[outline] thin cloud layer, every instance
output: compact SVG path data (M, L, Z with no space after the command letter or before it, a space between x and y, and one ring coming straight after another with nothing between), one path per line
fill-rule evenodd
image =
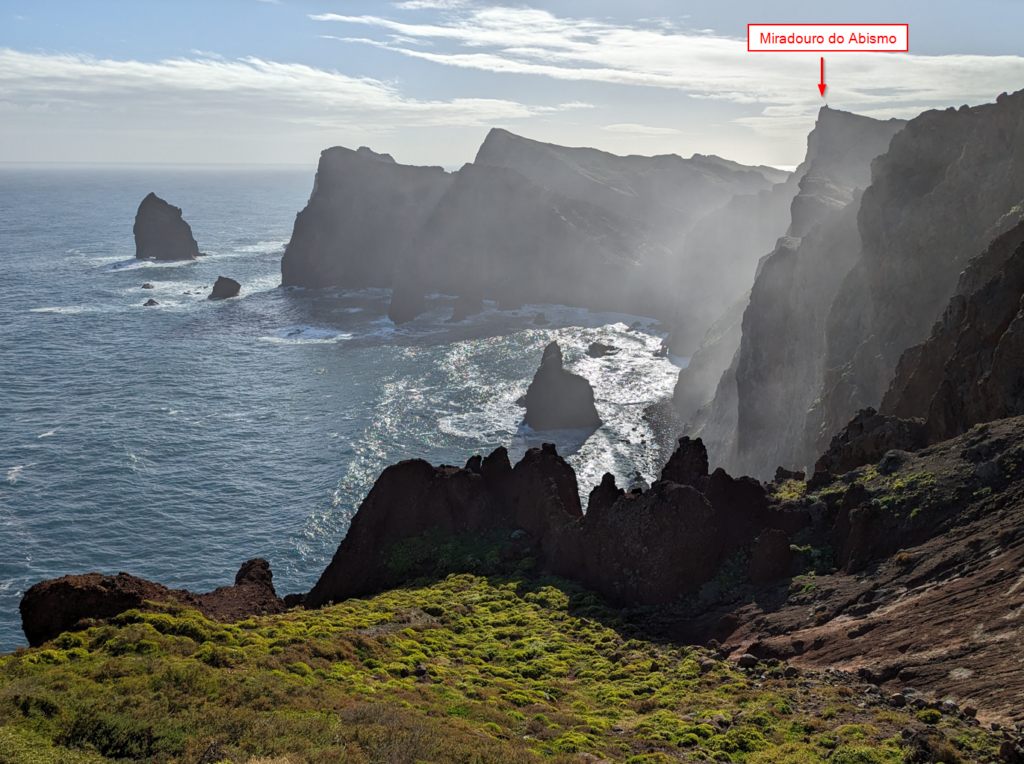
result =
M571 81L587 81L678 90L697 98L764 106L762 113L738 121L769 134L807 128L806 117L823 103L817 91L817 55L805 53L748 53L745 42L702 31L683 30L665 21L647 26L622 26L594 20L563 18L543 10L520 7L455 7L443 11L430 23L410 22L370 15L354 16L330 13L311 16L314 20L379 31L380 38L358 37L347 41L368 43L435 64L500 73L515 73ZM998 93L1024 86L1024 58L1017 56L923 56L904 54L828 54L829 103L860 112L910 116L930 107L992 100Z
M48 111L55 114L117 110L130 119L144 119L147 114L164 112L189 113L208 119L227 114L325 127L359 126L385 130L398 126L484 126L553 111L551 107L532 106L504 99L460 98L442 101L405 98L394 86L371 78L356 78L295 63L279 63L252 58L231 62L210 57L149 62L106 60L74 55L43 55L0 48L0 106L6 113Z

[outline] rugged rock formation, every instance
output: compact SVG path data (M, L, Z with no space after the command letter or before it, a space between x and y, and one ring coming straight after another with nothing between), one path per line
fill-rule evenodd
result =
M806 566L817 571L816 577L767 584L756 593L752 583L742 583L706 599L691 598L661 609L642 625L686 644L701 644L712 638L721 643L721 651L735 659L748 652L762 659L785 659L795 666L846 672L849 679L880 685L886 695L914 692L982 709L986 721L1024 721L1017 684L1006 679L1016 674L1024 639L1018 624L1024 597L1020 582L1024 556L1024 484L1018 466L1024 456L1024 416L994 422L915 453L890 452L876 470L849 476L857 479L778 505L807 515L811 521L801 534Z
M266 560L257 558L244 563L237 574L233 586L219 588L208 594L196 594L183 590L171 590L163 586L122 572L114 576L93 573L66 576L37 583L27 590L19 606L24 631L31 646L37 646L72 628L83 619L108 619L130 609L145 607L146 602L165 602L173 600L182 605L199 610L208 617L219 621L232 622L263 613L281 613L286 609L283 601L277 597L272 581L272 574Z
M522 303L559 303L603 309L628 310L637 303L627 285L636 282L639 265L658 246L650 241L651 227L638 220L611 213L592 204L549 191L510 169L467 165L457 172L451 185L417 233L413 266L396 272L394 288L421 294L443 293Z
M906 350L900 360L895 377L882 403L881 412L901 417L920 417L925 419L925 439L934 443L963 433L973 425L997 419L1024 414L1024 312L1024 222L994 240L984 253L975 258L961 275L957 291L927 340Z
M598 427L602 424L595 406L593 388L587 380L564 369L562 352L556 341L545 348L539 368L524 397L523 404L526 409L523 423L536 430L570 429Z
M826 372L821 394L822 406L808 422L818 451L857 409L879 405L903 351L925 339L957 289L959 275L971 259L1021 220L1024 192L1024 92L1000 96L995 104L927 112L911 121L893 140L888 152L872 166L872 186L865 191L858 220L863 245L859 258L836 297L826 325Z
M146 307L158 306L159 302L152 298L150 298L142 305Z
M598 342L592 342L588 347L587 354L593 358L601 358L610 355L614 355L618 353L619 349L613 346Z
M869 186L871 160L885 152L893 136L906 124L899 120L880 121L827 108L820 110L818 121L808 140L808 155L800 169L799 191L792 200L788 235L778 240L776 247L759 265L748 304L744 311L739 349L729 369L723 372L713 403L694 417L687 430L707 441L714 460L730 469L768 478L779 464L799 468L808 465L821 450L805 446L807 411L815 405L823 379L825 348L823 328L835 297L861 250L856 222L860 203L857 189ZM691 408L697 398L681 387L679 403ZM704 385L693 384L695 390L707 389ZM716 361L719 366L724 359L724 351Z
M282 259L282 284L309 287L339 286L347 288L390 287L396 266L406 261L413 237L452 182L452 176L439 167L417 167L397 164L389 155L376 153L364 147L357 151L335 146L322 152L311 197L306 207L297 216L292 236Z
M550 444L532 450L513 468L503 447L483 459L474 456L463 470L449 466L433 467L420 460L403 462L385 470L358 511L348 533L326 571L305 600L306 607L317 607L393 586L424 571L407 567L411 548L424 534L498 536L512 539L504 554L519 558L529 555L537 569L575 580L615 601L627 605L668 603L700 589L730 554L750 543L768 527L792 533L808 525L807 516L772 506L763 486L748 478L733 479L720 469L709 475L703 443L684 438L660 477L647 492L623 493L609 473L590 494L586 516L581 511L575 473ZM766 579L774 575L777 554L766 563Z
M786 173L767 167L748 167L716 157L696 154L688 159L673 155L653 156L619 156L591 148L571 148L531 140L494 127L489 133L478 151L473 165L512 169L539 185L561 195L591 204L619 215L648 223L664 245L670 248L680 245L686 231L701 218L730 200L734 195L756 193L787 177Z
M815 477L822 474L841 475L863 465L876 463L890 450L912 451L924 446L924 426L920 419L906 419L878 414L873 408L862 409L839 433L834 436L829 448L815 463Z
M172 260L187 260L196 259L200 254L190 226L182 217L182 210L157 197L155 193L150 193L141 202L137 212L133 229L136 247L136 258L141 259Z
M535 301L672 317L685 302L681 322L695 338L707 322L696 316L698 302L680 300L680 283L691 283L677 265L683 236L695 222L738 195L756 195L787 175L770 168L751 168L714 157L620 157L594 150L552 146L494 129L481 148L475 162L450 175L437 168L406 167L367 149L331 148L322 154L314 190L306 209L300 213L282 263L283 285L394 288L393 319L408 320L424 310L423 295L441 292L467 300L496 299L503 308ZM735 214L744 216L743 225L730 221L732 231L751 231L747 207L736 207ZM715 262L721 276L722 254L702 251L692 256ZM730 284L723 307L735 298Z
M224 299L234 297L240 295L241 284L233 279L219 275L208 298L214 300Z

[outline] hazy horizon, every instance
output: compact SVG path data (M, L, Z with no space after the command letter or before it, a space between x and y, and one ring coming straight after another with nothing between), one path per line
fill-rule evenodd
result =
M739 3L593 2L584 7L559 0L537 0L523 6L459 0L408 0L404 2L241 0L212 4L199 2L123 4L106 1L34 3L9 0L0 18L0 162L58 162L310 165L327 146L368 146L408 164L456 167L470 161L491 126L558 145L589 146L617 154L714 154L747 164L792 167L802 161L808 134L821 104L879 118L909 118L927 109L983 103L1024 86L1024 65L1013 31L1024 22L1024 5L999 0L971 3L862 3L855 11L827 9L797 0L772 4ZM819 55L745 52L746 24L776 22L909 23L909 54L826 54L826 97L818 94Z

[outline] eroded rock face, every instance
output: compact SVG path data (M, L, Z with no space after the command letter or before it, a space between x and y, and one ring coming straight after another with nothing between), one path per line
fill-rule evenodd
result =
M904 350L926 339L956 291L961 271L998 236L1021 221L1020 202L1024 195L1024 91L999 97L995 104L927 112L908 122L906 128L894 138L888 152L872 165L872 186L865 191L858 220L863 251L837 296L826 326L826 367L818 429L818 450L823 450L829 439L859 408L879 405Z
M845 428L835 435L829 448L815 463L815 474L826 473L841 475L864 465L877 463L889 450L914 451L925 445L923 421L912 419L904 419L880 414L871 407L858 412Z
M465 469L431 466L421 460L403 462L385 470L358 511L347 534L326 571L305 600L306 607L317 607L392 586L417 573L395 567L408 543L428 531L447 535L496 533L526 543L539 571L553 573L579 582L624 605L666 603L700 590L727 556L781 519L786 527L803 528L800 523L768 513L768 499L763 486L748 478L734 479L720 470L708 477L706 454L700 442L683 439L663 477L641 494L625 493L608 473L590 493L587 514L582 513L575 474L550 443L529 451L515 467L510 466L506 449L500 448L484 459L472 458Z
M556 342L552 342L545 349L540 366L526 393L524 404L526 411L523 422L535 430L575 429L601 426L601 421L595 406L593 389L587 380L564 369L561 349Z
M960 278L958 289L928 339L904 351L897 368L897 372L882 403L881 410L896 416L925 418L925 440L934 443L962 434L973 425L1024 413L1024 357L1020 340L1024 332L1024 222L994 240L984 253L973 259Z
M293 233L282 260L282 285L318 288L332 285L348 288L391 287L395 268L408 260L413 235L433 211L438 201L452 183L452 176L439 167L420 167L397 164L389 155L376 153L363 146L357 152L339 146L322 151L312 193L307 206L297 215Z
M822 329L836 294L861 251L856 223L859 204L858 189L869 185L871 159L885 152L893 135L906 124L896 119L884 122L823 107L808 141L807 157L797 172L800 187L791 204L787 231L781 231L774 250L760 261L741 324L730 331L719 330L721 351L689 372L681 372L675 400L681 409L692 409L709 387L697 378L697 370L723 369L713 401L696 412L687 430L708 442L713 461L731 470L769 479L778 464L798 469L808 465L821 450L805 446L807 412L817 404L823 374L825 345ZM728 348L738 348L729 364Z
M212 300L226 299L240 295L241 284L233 279L223 276L219 276L214 285L211 293L208 298Z
M19 605L24 631L31 646L38 646L72 628L82 619L104 619L113 617L130 609L144 608L147 601L162 602L173 600L182 605L199 610L209 618L225 622L232 622L264 613L281 613L286 609L283 601L277 597L272 582L272 574L266 559L252 559L241 565L233 586L221 587L207 594L197 594L183 590L174 590L123 572L113 576L94 573L67 576L40 582L28 589Z
M182 218L182 210L157 197L155 193L150 193L141 202L136 215L133 231L135 239L137 259L175 260L189 260L198 258L201 254L189 224Z

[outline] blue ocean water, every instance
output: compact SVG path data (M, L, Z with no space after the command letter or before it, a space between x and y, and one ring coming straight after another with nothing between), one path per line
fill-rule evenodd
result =
M310 194L315 168L0 166L0 558L0 652L25 643L17 607L24 590L37 580L71 573L124 571L175 587L203 591L231 583L240 562L259 555L270 560L278 593L309 590L334 552L360 502L384 466L412 456L454 465L503 443L516 459L530 446L553 439L577 471L583 495L609 470L625 485L637 469L651 479L661 467L644 407L670 394L679 366L653 355L661 340L650 319L544 305L506 313L489 303L485 314L451 325L451 299L433 297L429 314L398 328L387 319L388 292L280 289L280 258L296 214ZM569 368L590 378L605 425L596 432L538 433L518 426L523 412L514 402L525 392L546 343L559 340ZM132 226L137 205L150 190L181 208L207 258L185 263L135 262ZM241 281L242 297L216 303L205 298L218 274ZM584 352L595 339L622 348L619 354L596 361ZM534 325L536 311L544 311L551 324ZM151 296L161 305L142 307Z

